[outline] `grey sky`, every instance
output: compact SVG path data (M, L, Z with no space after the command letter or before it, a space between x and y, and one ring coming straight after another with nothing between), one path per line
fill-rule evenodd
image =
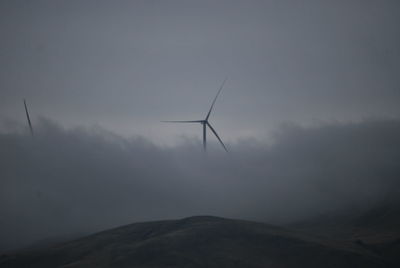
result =
M154 1L4 1L0 2L0 216L0 250L25 245L43 238L79 232L90 232L136 221L182 217L203 214L277 222L286 222L346 209L367 210L387 200L398 199L400 138L400 7L399 1ZM165 125L159 120L196 120L204 117L224 77L229 78L210 118L212 124L226 142L231 153L227 155L211 136L208 157L201 152L201 125ZM22 98L27 98L35 131L34 139L28 133Z
M266 138L277 123L288 122L307 124L331 121L354 121L371 117L400 117L400 3L396 1L184 1L0 1L0 121L12 120L25 122L22 99L27 98L34 122L40 116L46 116L64 125L99 125L125 136L137 134L145 135L157 143L170 143L181 139L180 135L200 138L200 126L175 126L160 124L161 119L199 119L204 116L217 89L224 78L229 77L211 119L220 135L229 142L245 137Z

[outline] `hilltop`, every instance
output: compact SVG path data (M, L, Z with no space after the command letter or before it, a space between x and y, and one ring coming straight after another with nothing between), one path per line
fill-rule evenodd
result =
M136 223L97 233L77 240L37 249L25 250L4 255L0 259L0 267L389 267L389 263L379 254L368 249L356 242L347 240L336 240L309 235L301 231L295 231L267 224L240 220L235 220L209 216L196 216L182 219L150 222Z

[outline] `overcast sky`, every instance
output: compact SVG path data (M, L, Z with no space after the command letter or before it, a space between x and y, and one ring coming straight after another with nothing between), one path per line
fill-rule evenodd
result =
M10 1L0 1L0 119L3 128L12 121L25 122L22 98L27 98L34 125L40 116L48 117L65 126L86 125L98 125L124 136L145 135L155 143L174 144L184 136L200 138L201 126L178 126L161 124L160 120L201 119L206 114L212 99L224 78L228 79L211 119L220 135L228 142L247 137L265 139L277 125L287 122L299 123L308 125L336 121L358 121L365 118L400 117L400 1L394 1L182 1Z
M174 218L203 214L279 223L286 223L344 210L367 210L399 197L400 120L400 1L281 1L151 1L13 1L2 0L0 7L0 251L29 244L41 239L74 233L91 232L137 221ZM195 120L204 118L217 91L225 77L229 77L210 119L232 153L226 154L214 138L210 139L209 153L205 156L201 149L201 125L166 125L159 120ZM29 137L22 98L27 98L36 137Z

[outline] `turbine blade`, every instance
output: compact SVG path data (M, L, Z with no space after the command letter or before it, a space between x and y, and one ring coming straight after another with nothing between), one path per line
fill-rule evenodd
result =
M24 98L24 105L27 119L30 130L32 137L34 134L33 129L30 118L26 103L26 101Z
M202 120L193 120L191 121L162 121L160 122L173 123L200 123L204 121Z
M225 150L227 153L228 151L226 147L219 136L218 135L214 128L207 122L208 123L206 123L211 130L215 135Z
M210 115L212 110L217 98L221 91L224 85L227 80L227 78L225 78L225 79L221 85L220 88L217 93L214 99L207 115L205 120L207 121Z

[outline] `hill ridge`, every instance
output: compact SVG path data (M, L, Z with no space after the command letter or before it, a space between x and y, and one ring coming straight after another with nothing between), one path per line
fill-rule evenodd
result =
M3 256L0 259L0 267L153 267L309 267L325 267L327 263L341 267L390 267L384 260L366 251L361 247L350 247L346 244L340 245L310 237L276 226L261 223L202 215L204 216L193 216L175 220L158 221L135 223L107 230L78 239L50 247Z

